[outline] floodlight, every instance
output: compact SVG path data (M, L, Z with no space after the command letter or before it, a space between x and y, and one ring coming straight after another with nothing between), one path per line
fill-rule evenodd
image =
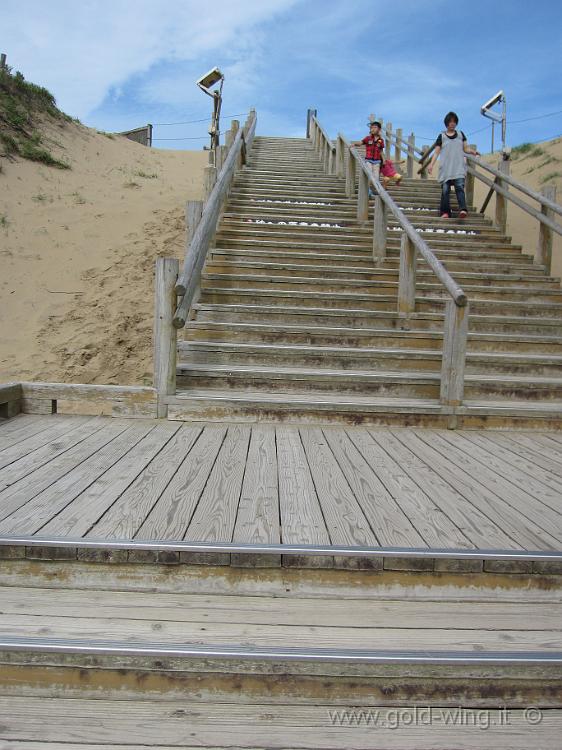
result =
M198 87L210 96L214 96L214 93L210 91L211 87L220 81L224 80L224 76L221 72L217 66L204 75L196 82Z
M503 90L497 91L497 93L481 106L481 114L492 121L492 154L494 150L494 123L501 123L502 146L502 150L505 154L506 148L505 142L506 134L506 98ZM502 103L502 110L501 114L492 111L491 108L499 103Z
M486 111L496 104L504 99L504 93L502 89L498 92L485 103L481 106L481 114L487 117Z
M222 90L224 82L224 74L220 71L218 67L214 67L200 78L196 82L198 87L205 93L213 98L213 110L211 124L209 130L210 140L210 148L213 152L213 161L216 167L216 150L219 145L220 131L219 122L220 124L220 114L222 102ZM220 82L219 87L212 92L209 88Z

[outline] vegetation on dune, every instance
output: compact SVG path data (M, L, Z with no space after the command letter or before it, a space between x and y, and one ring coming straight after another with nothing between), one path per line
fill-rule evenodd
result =
M0 154L8 157L16 155L51 166L64 169L71 168L68 164L55 158L46 147L37 126L46 118L66 122L72 120L57 108L55 98L47 89L27 81L19 71L13 74L11 68L7 67L0 70L0 147L3 153Z

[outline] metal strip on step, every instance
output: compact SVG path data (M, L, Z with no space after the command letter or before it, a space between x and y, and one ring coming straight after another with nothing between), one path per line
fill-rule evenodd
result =
M216 645L204 646L193 644L165 644L155 643L143 645L106 641L66 639L42 639L1 637L0 642L0 651L116 656L169 657L229 659L275 661L292 661L375 664L398 664L402 663L455 665L494 664L562 664L562 652L509 652L436 651L428 650L413 651L393 650L317 649L270 648Z
M562 551L552 550L455 549L429 548L344 546L340 545L256 544L244 544L232 542L203 542L175 540L115 540L62 537L16 536L0 537L0 546L31 547L47 547L110 550L137 550L161 552L220 553L304 556L379 557L392 557L416 559L442 559L562 562Z

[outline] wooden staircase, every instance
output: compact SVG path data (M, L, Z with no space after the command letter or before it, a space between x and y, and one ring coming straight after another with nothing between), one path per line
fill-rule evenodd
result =
M424 262L419 261L416 312L405 319L396 312L401 231L391 214L389 222L387 259L377 267L372 258L372 204L368 224L356 221L355 199L346 197L345 180L327 173L308 139L256 137L248 164L236 178L202 276L200 292L186 326L184 340L179 342L178 390L169 407L169 418L316 421L459 425L562 425L562 290L558 281L472 207L467 220L437 218L440 186L435 180L403 179L401 186L390 188L391 195L471 300L464 404L454 410L439 403L445 296L444 289Z

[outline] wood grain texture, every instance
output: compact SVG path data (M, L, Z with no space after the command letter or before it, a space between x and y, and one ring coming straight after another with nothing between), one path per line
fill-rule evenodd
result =
M249 448L239 506L233 536L234 542L276 544L280 543L280 520L277 463L275 431L274 426L260 426L252 428ZM231 561L233 565L241 566L278 567L281 563L281 556L233 554Z
M186 539L197 541L231 541L233 534L244 474L245 463L247 458L250 430L247 426L230 426L186 533ZM205 555L197 553L184 553L186 560L196 563L202 562L208 564L229 564L231 555L225 554Z
M268 750L272 748L290 748L339 750L343 747L359 750L373 750L374 719L364 726L339 725L329 705L313 706L242 704L207 703L203 706L189 707L178 701L121 701L53 698L9 697L0 698L0 709L3 717L0 739L11 744L17 741L50 743L96 743L110 750L132 746L199 748L223 748L228 736L228 747ZM372 706L370 717L377 715L381 723L386 718L387 725L376 726L377 747L386 750L481 750L527 750L531 746L545 750L559 750L559 738L562 731L562 711L557 709L545 710L541 723L532 727L526 721L522 710L511 710L509 725L491 724L485 732L477 722L446 723L442 716L428 725L413 726L405 719L394 726L388 709ZM439 709L433 708L432 715L437 716Z
M306 457L297 428L280 426L277 429L277 440L280 510L283 544L329 544L329 536ZM312 567L333 567L333 557L324 556L307 558L295 556L288 556L283 562L288 566L308 565Z
M450 546L464 548L471 546L467 539L435 503L408 475L401 466L399 461L392 457L392 451L382 447L367 430L363 431L349 431L350 439L375 471L404 512L413 522L427 545L431 547Z
M338 464L354 493L375 535L379 546L410 547L422 547L426 546L423 538L372 468L357 449L343 429L325 429L324 434Z
M0 524L0 534L30 534L37 533L47 521L67 506L81 493L116 463L124 455L151 429L150 425L135 422L101 446L77 465L73 467L38 493L33 490L33 496L29 497L29 492L25 491L23 496L17 492L7 502L17 498L18 506ZM26 501L22 502L23 497L27 497Z
M141 464L137 476L119 498L88 533L88 537L109 537L130 539L134 536L179 465L199 431L187 429L178 434L181 426L176 423L164 422L154 428L149 438L156 456L147 463Z
M183 539L217 456L226 434L226 427L207 426L175 473L173 477L140 527L136 535L137 539Z

